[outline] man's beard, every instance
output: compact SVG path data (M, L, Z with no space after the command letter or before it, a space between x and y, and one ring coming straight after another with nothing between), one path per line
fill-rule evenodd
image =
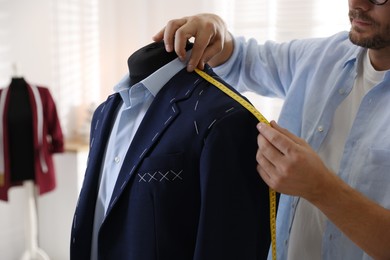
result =
M365 48L376 49L381 49L390 46L390 28L389 24L382 32L380 25L375 20L358 10L349 11L350 20L358 18L364 21L370 22L372 27L375 29L379 29L370 37L363 38L359 36L360 30L359 28L351 28L351 31L349 33L349 38L351 42L357 45Z

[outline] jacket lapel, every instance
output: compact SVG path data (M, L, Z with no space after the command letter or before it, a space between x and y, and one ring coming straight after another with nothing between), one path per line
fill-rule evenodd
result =
M139 167L141 162L156 143L163 135L165 131L181 113L176 103L189 97L197 82L196 77L188 77L189 73L184 70L180 72L161 89L148 110L139 127L127 153L116 183L107 212L106 216L109 216L111 210L115 205L118 199L129 182L134 173Z
M98 110L96 110L91 127L93 127L90 144L90 153L88 159L88 165L85 176L83 187L81 193L86 195L80 195L80 199L79 204L85 204L79 208L88 208L93 211L97 195L98 189L99 174L101 169L105 149L113 123L115 119L115 112L121 100L119 95L111 95L104 104L100 106ZM90 208L89 205L93 205Z
M166 100L159 99L154 101L148 110L137 131L126 155L113 192L107 214L108 215L131 178L143 159L147 156L148 152L163 134L165 129L175 120L179 113L174 102L172 103Z

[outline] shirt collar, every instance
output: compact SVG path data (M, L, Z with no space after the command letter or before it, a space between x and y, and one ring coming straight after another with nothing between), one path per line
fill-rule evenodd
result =
M348 57L344 63L344 67L345 67L350 63L354 63L361 57L361 53L362 53L366 50L363 48L354 48L351 53L349 57Z
M141 84L149 90L151 94L155 97L164 85L177 73L182 69L185 68L186 64L191 52L191 50L187 52L185 61L181 61L179 57L160 68L156 71L140 82L134 85L133 87L135 87L140 84ZM122 98L123 98L122 94L125 89L127 93L132 86L130 85L130 75L128 72L115 87L114 85L114 91L121 94Z

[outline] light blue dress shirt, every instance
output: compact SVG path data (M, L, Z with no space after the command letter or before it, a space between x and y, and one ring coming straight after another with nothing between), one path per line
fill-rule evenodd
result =
M142 81L131 86L129 75L124 76L122 80L114 87L114 91L120 94L122 101L122 105L118 106L116 118L107 144L101 170L99 182L100 183L98 196L95 209L94 224L92 237L91 256L91 260L97 260L98 236L99 229L103 221L108 208L115 185L126 154L138 128L143 118L154 98L162 87L178 72L186 66L186 63L181 61L177 58L159 69Z
M296 40L286 43L267 42L261 46L253 39L247 41L243 38L236 38L234 51L232 57L224 64L213 70L241 92L248 91L271 97L278 97L285 100L279 119L279 124L306 140L314 150L318 151L330 129L335 110L351 91L357 74L357 66L364 49L354 45L348 40L348 32L342 32L331 37L314 39ZM383 80L366 93L360 105L345 144L338 175L348 184L389 210L390 207L390 72L386 72ZM323 236L322 253L322 259L333 260L345 260L372 259L349 239L331 222L327 221ZM280 201L277 219L277 247L278 259L286 259L289 236L296 207L299 198L282 195Z

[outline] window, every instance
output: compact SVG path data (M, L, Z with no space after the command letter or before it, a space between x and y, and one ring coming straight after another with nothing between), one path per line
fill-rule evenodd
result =
M247 38L254 38L260 43L270 39L279 42L288 41L294 39L313 37L320 37L329 36L340 31L349 29L348 10L347 1L333 0L318 0L314 1L294 0L216 0L216 5L224 5L224 8L217 11L226 21L231 32L235 35L245 36ZM278 99L260 97L252 93L245 94L266 118L271 119L277 119L280 110L282 106L282 101Z
M63 121L65 135L68 140L81 141L87 141L89 137L90 110L99 99L100 88L99 39L98 0L56 0L53 4L53 19L54 51L53 58L55 81L55 87L58 91L57 96L60 101L59 106L60 117Z

